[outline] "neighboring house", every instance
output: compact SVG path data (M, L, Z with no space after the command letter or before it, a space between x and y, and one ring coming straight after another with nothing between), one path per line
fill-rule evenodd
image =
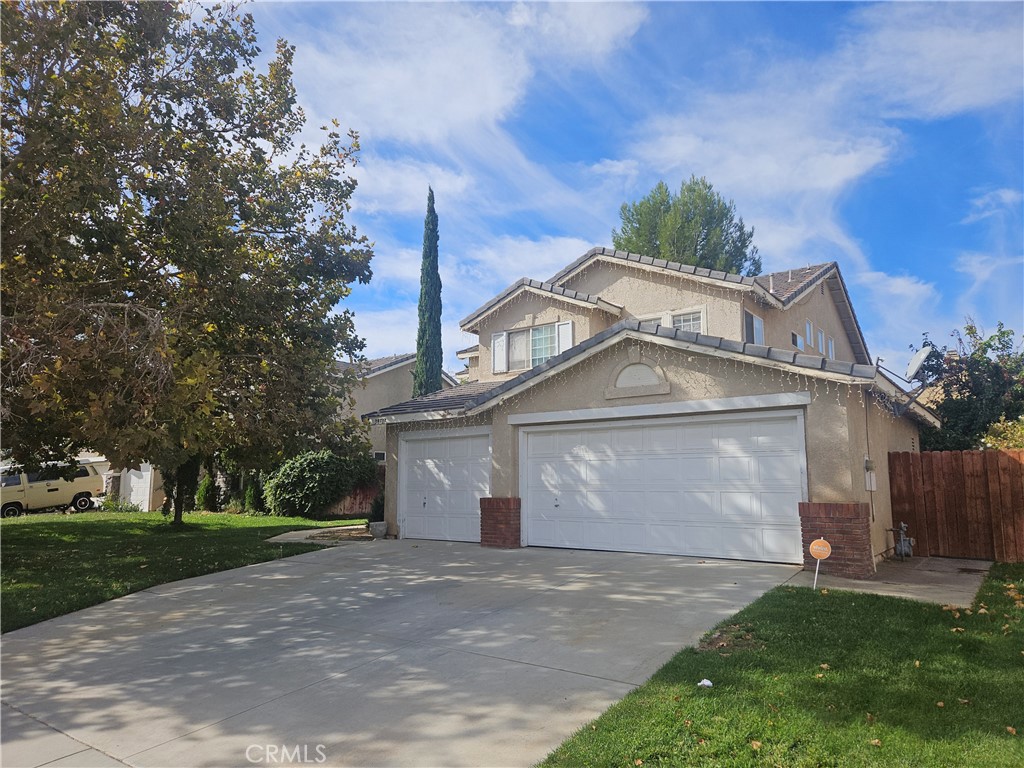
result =
M838 266L831 263L755 277L727 274L596 247L544 283L523 278L461 321L463 330L477 335L480 343L457 354L468 363L469 381L453 389L376 410L366 415L387 433L386 516L391 532L403 537L477 541L498 546L530 545L677 554L802 563L807 542L821 534L831 539L842 571L867 573L890 543L886 529L893 528L888 495L887 452L917 450L918 423L938 423L925 407L900 408L903 392L873 365Z
M352 390L354 401L354 413L361 414L380 409L410 399L413 394L413 374L415 369L416 353L410 353L372 359L365 362L363 382ZM385 449L385 431L383 426L371 426L370 437L374 453L383 453ZM458 385L457 379L443 371L442 376L442 387L446 389ZM343 370L356 368L357 364L342 362L337 365Z

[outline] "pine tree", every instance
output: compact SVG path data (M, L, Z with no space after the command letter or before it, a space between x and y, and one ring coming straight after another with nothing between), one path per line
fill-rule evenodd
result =
M417 357L414 378L413 397L434 393L442 388L442 363L443 359L441 335L441 283L438 266L438 219L435 211L433 190L428 187L427 212L425 216L421 272L421 287L418 310Z

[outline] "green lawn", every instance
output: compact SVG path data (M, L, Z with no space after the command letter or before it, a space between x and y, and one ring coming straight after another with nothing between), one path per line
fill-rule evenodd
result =
M312 544L267 544L265 539L290 530L359 523L363 520L335 521L314 521L301 518L261 517L221 514L186 514L183 528L172 527L160 513L120 514L97 512L73 515L39 514L0 520L0 631L10 631L163 583L297 554L321 548Z
M1024 766L1024 581L1024 565L997 565L980 591L972 611L952 611L939 606L865 594L778 587L724 623L697 648L684 649L646 683L581 730L548 757L543 766L700 766L710 768L718 766ZM711 689L696 684L705 677L714 683Z

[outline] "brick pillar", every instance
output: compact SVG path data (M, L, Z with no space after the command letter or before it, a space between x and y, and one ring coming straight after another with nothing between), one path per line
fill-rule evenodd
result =
M800 502L799 509L801 524L805 570L814 570L816 561L808 552L809 543L819 538L827 539L832 549L830 557L821 562L820 573L855 579L869 579L876 571L871 545L870 518L870 506L865 503L820 503Z
M493 498L487 497L480 500L481 547L516 548L521 547L521 499L517 497L503 498Z

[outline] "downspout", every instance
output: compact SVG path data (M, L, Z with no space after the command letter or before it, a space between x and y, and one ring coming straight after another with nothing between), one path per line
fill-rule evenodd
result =
M865 396L864 400L865 408L865 431L867 455L865 457L865 481L867 481L868 463L871 459L870 435L870 431L868 415L868 410L870 406L871 396L871 389L865 386ZM871 515L871 521L875 523L876 515L875 517L874 491L870 489L870 484L865 482L868 489L869 495Z

